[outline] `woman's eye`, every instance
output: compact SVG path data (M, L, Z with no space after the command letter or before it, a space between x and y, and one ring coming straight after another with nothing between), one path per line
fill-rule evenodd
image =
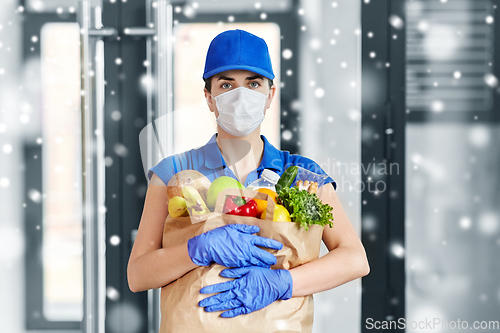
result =
M221 86L221 88L227 89L231 87L231 84L229 83L223 83Z
M257 88L261 85L257 82L255 81L253 82L251 82L250 85L252 88Z

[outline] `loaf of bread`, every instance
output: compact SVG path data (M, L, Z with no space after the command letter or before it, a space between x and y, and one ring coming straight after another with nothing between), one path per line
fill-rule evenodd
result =
M168 200L175 196L183 196L182 191L182 187L187 186L191 186L198 190L205 203L207 199L207 191L211 184L210 180L205 176L199 172L195 170L184 170L175 174L169 181L167 185L167 192Z

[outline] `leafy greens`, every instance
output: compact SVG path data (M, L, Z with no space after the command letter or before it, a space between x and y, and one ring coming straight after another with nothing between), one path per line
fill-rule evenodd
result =
M288 188L284 187L278 194L277 198L279 203L280 203L289 211L292 221L299 223L303 227L308 230L309 225L316 224L324 226L328 224L331 227L333 227L333 216L332 212L333 208L329 205L321 202L315 193L308 193L307 190L300 190L296 187Z

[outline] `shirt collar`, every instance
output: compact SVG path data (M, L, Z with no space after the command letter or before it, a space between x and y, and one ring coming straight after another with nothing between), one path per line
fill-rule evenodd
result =
M278 171L280 175L283 170L283 163L281 155L281 151L276 148L270 143L268 141L264 135L260 135L264 143L264 150L263 157L261 163L258 168L258 170L270 169Z
M258 170L270 169L278 171L280 174L283 170L283 162L281 156L280 150L276 148L270 143L268 141L264 135L260 136L264 143L264 149L262 161L257 169ZM216 140L216 134L214 134L204 147L205 166L208 168L213 169L221 168L226 166L226 164L218 146Z

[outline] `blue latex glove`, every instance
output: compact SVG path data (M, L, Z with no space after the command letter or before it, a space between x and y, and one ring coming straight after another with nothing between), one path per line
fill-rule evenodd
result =
M273 269L252 266L243 268L227 269L221 271L220 276L237 279L204 287L199 291L203 294L221 292L219 294L205 298L199 302L199 306L205 307L205 311L210 312L217 311L230 310L222 313L221 316L227 318L249 313L263 308L277 300L286 300L292 298L293 282L290 272L284 269L273 270Z
M214 262L227 267L242 267L254 265L267 268L277 263L276 257L272 254L264 250L257 247L258 246L279 250L284 246L280 242L268 238L252 235L260 230L259 226L238 224L229 224L209 231L188 240L188 252L191 259L194 263L200 266L208 266Z

